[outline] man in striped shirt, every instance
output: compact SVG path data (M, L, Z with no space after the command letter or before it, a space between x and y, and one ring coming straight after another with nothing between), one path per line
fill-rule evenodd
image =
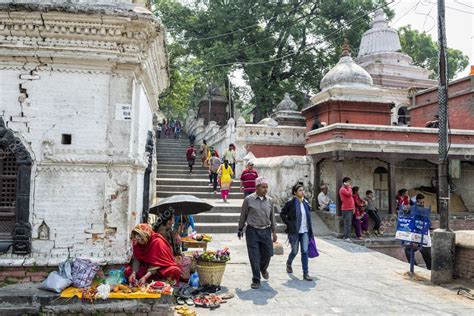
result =
M249 161L247 165L247 167L242 173L240 178L241 182L241 190L243 190L245 197L255 192L256 190L256 179L258 178L258 174L256 170L254 168L253 170L254 163L250 161Z

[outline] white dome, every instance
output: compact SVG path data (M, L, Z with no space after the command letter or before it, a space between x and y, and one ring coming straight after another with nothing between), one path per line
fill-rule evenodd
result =
M348 53L348 50L346 54L342 56L337 64L325 75L321 81L320 86L321 90L325 89L332 86L339 85L351 85L349 86L359 85L372 86L373 82L372 78L367 71L355 63Z
M383 52L401 52L401 46L399 37L398 32L394 29L388 26L387 17L382 9L378 9L375 13L373 24L371 29L365 32L362 37L359 49L358 57L371 54Z

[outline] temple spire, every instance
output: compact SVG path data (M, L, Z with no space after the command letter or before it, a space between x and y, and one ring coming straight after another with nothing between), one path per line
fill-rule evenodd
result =
M343 50L341 54L341 57L350 56L351 56L350 51L350 46L349 42L347 38L345 38L344 41L343 45L341 46Z

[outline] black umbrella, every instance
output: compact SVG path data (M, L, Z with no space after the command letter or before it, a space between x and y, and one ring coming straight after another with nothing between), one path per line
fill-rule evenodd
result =
M156 204L151 207L149 212L156 215L160 215L170 209L174 210L174 215L191 215L209 211L214 207L210 204L192 195L174 195L174 196L163 199Z

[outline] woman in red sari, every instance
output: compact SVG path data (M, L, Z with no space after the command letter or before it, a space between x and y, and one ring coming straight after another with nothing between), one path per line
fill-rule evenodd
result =
M138 285L142 285L146 283L148 279L170 279L179 284L179 280L181 271L179 265L175 262L170 244L162 235L155 233L149 224L138 224L132 231L131 236L133 247L133 255L132 264L127 267L125 271L125 275L128 279L130 284L135 284L138 278Z

